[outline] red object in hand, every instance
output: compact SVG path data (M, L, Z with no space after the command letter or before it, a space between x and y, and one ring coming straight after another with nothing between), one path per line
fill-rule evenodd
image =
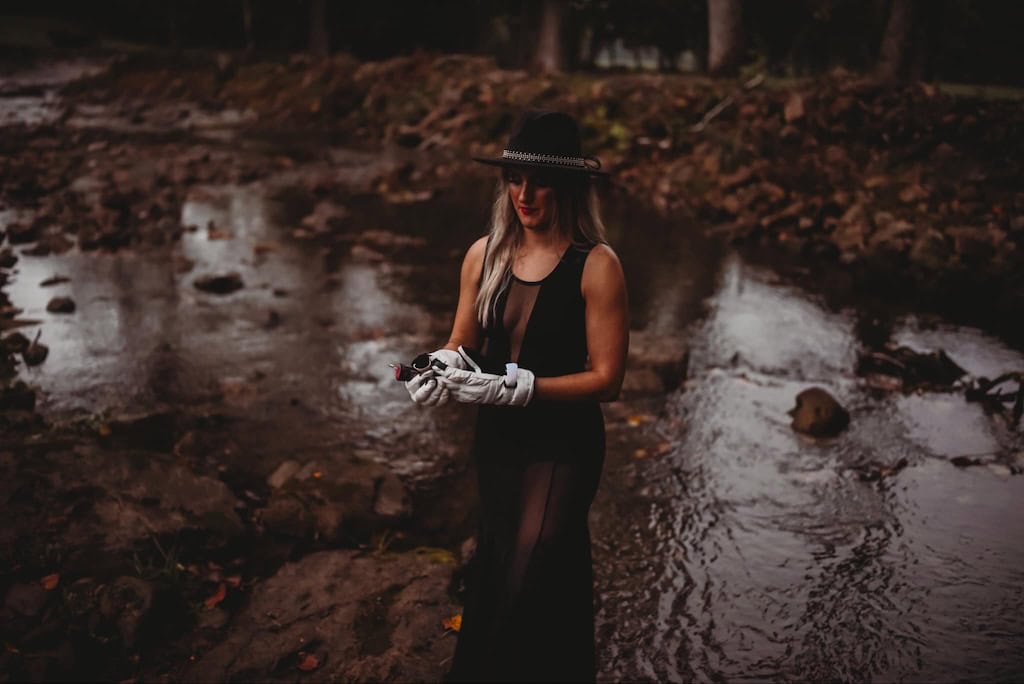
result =
M418 374L418 371L409 365L401 364L389 364L393 367L394 371L395 380L404 382L411 379Z

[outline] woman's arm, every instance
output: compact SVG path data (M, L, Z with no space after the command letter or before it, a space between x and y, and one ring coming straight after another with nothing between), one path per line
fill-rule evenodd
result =
M584 266L581 288L585 303L586 338L591 369L580 373L562 376L537 378L535 384L534 399L573 401L578 400L612 401L618 397L624 377L628 343L628 302L623 271L617 255L606 245L597 245L591 251Z
M479 289L479 284L488 237L484 236L472 244L466 254L461 269L459 298L451 333L445 349L456 350L461 345L478 350L482 333L476 314L476 300Z

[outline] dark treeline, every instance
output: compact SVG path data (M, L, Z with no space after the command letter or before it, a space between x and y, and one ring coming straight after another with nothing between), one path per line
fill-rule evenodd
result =
M838 66L860 71L874 71L888 80L930 79L1021 84L1020 65L1024 63L1024 43L1016 34L1024 24L1024 2L1000 0L552 0L433 0L336 1L322 0L11 0L3 4L5 15L49 16L62 24L52 41L71 47L103 38L145 43L164 47L245 50L266 55L307 50L318 53L346 51L363 60L381 59L418 50L490 54L504 67L531 67L543 70L576 70L632 65L630 54L646 54L645 67L666 70L683 68L714 73L733 73L747 65L779 75L809 75Z

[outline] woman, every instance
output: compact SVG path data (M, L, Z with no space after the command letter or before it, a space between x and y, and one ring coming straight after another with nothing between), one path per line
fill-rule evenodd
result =
M413 400L431 406L451 400L480 404L473 450L478 470L481 518L477 549L467 577L467 599L450 678L455 681L595 680L591 552L587 517L600 477L605 447L604 424L599 402L616 399L622 385L628 342L627 298L621 263L606 242L590 177L602 174L598 160L582 157L578 127L570 115L530 110L520 119L501 158L475 160L502 167L502 179L494 206L490 233L470 246L462 265L459 301L448 345L429 355L439 363L406 383ZM519 366L501 374L509 361Z

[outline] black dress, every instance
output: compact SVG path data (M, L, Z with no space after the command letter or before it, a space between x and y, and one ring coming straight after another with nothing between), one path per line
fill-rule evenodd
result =
M591 552L587 514L599 483L605 448L603 416L597 401L563 402L536 400L525 407L480 406L473 451L478 471L481 512L477 551L469 569L463 622L449 678L453 681L593 681L596 677ZM543 281L527 282L514 278L497 302L497 325L485 332L485 357L500 362L514 360L540 377L565 375L585 371L587 360L584 307L581 291L582 270L589 251L570 246L555 269Z

